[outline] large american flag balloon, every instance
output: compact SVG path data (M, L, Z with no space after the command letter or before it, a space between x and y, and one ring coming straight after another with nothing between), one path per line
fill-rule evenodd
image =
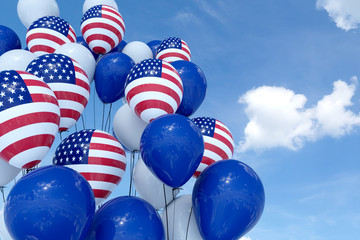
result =
M201 162L194 175L197 178L205 168L215 162L220 160L233 158L232 157L234 150L234 141L231 133L229 129L221 122L213 118L205 117L199 117L191 120L200 128L203 135L204 142L205 148L203 157Z
M135 65L130 72L127 78L125 91L125 95L127 102L132 110L145 122L149 122L158 117L166 114L175 113L181 102L183 95L183 86L182 81L178 73L173 66L166 62L158 59L146 59Z
M57 100L53 92L46 83L34 75L23 71L15 71L4 71L0 72L0 157L15 167L27 169L35 166L45 157L53 142L58 131L60 116L60 111Z
M177 37L169 37L162 41L157 50L156 59L161 59L168 62L173 62L179 60L191 61L191 53L189 48L185 41Z
M59 131L64 131L74 126L82 113L88 102L90 91L89 81L85 72L80 65L69 57L61 54L46 54L35 59L27 66L27 71L39 77L45 81L54 92L59 102L61 113L61 117Z
M66 21L58 17L54 16L45 16L35 21L29 28L26 35L26 42L30 52L37 54L38 56L49 53L54 53L57 48L65 43L76 42L76 35L74 30L70 24Z
M117 10L112 7L105 5L96 5L87 10L84 15L82 19L81 26L81 32L84 39L92 51L99 54L104 54L111 51L114 48L122 41L125 31L125 24L123 19L121 15Z
M97 205L99 204L108 197L121 180L126 167L126 158L124 149L118 141L111 135L103 131L91 129L86 129L73 133L61 142L56 151L53 157L53 165L63 165L75 170L85 177L93 189Z

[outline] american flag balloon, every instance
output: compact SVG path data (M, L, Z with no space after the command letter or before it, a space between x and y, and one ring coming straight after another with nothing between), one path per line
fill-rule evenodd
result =
M221 160L225 159L229 159L232 157L234 150L234 141L231 133L229 129L221 122L213 118L205 117L199 117L192 120L200 129L203 135L204 142L205 146L204 154L201 162L193 176L198 177L205 168L215 162Z
M28 72L32 73L45 81L54 92L58 100L61 112L61 117L59 131L64 131L74 126L82 113L88 102L90 91L89 81L85 72L80 65L69 57L61 54L46 54L35 59L28 65L27 70Z
M54 16L45 16L35 21L29 28L26 35L26 42L30 52L32 52L39 56L45 54L50 53L54 53L57 48L65 43L76 42L76 34L74 30L70 24L66 21L58 17Z
M183 86L181 78L173 66L166 62L158 59L146 59L135 65L130 72L127 78L125 90L125 97L130 107L140 118L146 122L149 122L158 117L166 114L175 113L181 102L183 95Z
M157 50L156 59L161 59L170 63L179 60L191 61L191 53L189 48L185 41L179 38L175 37L169 37L162 41Z
M60 111L57 100L53 92L46 83L34 75L23 71L4 71L0 72L0 157L15 167L27 169L35 166L45 157L53 142L58 131L60 116Z
M61 142L56 151L53 157L53 165L62 165L73 169L80 173L88 181L92 188L94 193L97 205L106 199L120 182L124 173L126 166L126 158L124 149L118 141L111 135L103 131L91 129L86 129L73 133Z
M111 51L114 48L122 41L125 31L125 24L123 19L121 15L117 10L112 7L105 5L96 5L87 10L84 15L82 19L81 26L81 32L84 39L92 51L99 54L104 54Z

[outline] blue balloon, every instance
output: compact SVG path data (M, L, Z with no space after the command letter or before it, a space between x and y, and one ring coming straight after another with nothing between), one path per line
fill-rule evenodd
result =
M78 43L86 47L92 54L93 55L95 60L97 60L99 56L100 55L92 51L82 36L77 36L76 41Z
M90 227L95 214L95 200L93 192L89 184L84 177L72 169L60 166L46 166L33 171L21 178L13 187L8 196L4 209L4 213L6 226L14 239L54 239L58 240L69 239L84 239Z
M120 239L125 240L141 239L158 240L165 240L163 224L160 217L155 208L151 206L148 202L137 197L127 196L122 196L111 200L105 203L97 212L93 223L91 229L88 234L87 240L99 240L103 239L110 240Z
M107 103L112 103L125 96L124 95L125 85L127 76L130 71L135 64L133 60L128 56L123 53L118 52L114 53L109 53L103 56L99 61L96 66L95 73L95 87L98 95L102 102Z
M180 187L188 181L194 173L201 161L204 150L204 143L201 131L199 129L190 119L181 115L173 114L167 114L155 119L147 125L142 135L140 143L140 150L142 158L151 171L162 181L169 186L176 188Z
M160 40L154 40L147 43L147 44L150 48L151 49L153 54L153 58L157 57L156 56L157 50L160 45L162 41Z
M191 62L182 60L177 61L170 63L178 72L182 80L183 84L183 98L179 107L176 112L177 113L185 116L189 116L193 114L199 107L203 101L205 97L207 88L207 83L206 78L202 70L198 66Z
M117 46L112 49L109 53L120 52L122 52L123 48L127 45L127 42L123 40L117 45Z
M5 26L1 25L0 26L0 55L1 55L6 52L15 49L21 49L21 42L17 34L11 29Z
M264 189L261 180L252 168L239 161L230 159L232 160L221 160L207 167L198 177L193 189L192 199L195 217L202 237L206 240L222 239L235 240L240 238L255 226L262 214L264 207L265 198Z

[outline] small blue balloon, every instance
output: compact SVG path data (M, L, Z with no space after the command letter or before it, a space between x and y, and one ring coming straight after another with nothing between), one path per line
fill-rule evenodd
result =
M94 221L86 239L89 240L103 240L101 239L112 240L118 239L127 240L139 239L158 240L165 240L163 224L160 217L155 208L151 206L148 202L137 197L127 196L121 196L123 197L118 197L107 202L97 211Z
M180 187L188 181L194 173L201 161L204 150L204 143L202 134L199 128L188 118L177 114L167 114L155 119L147 125L142 135L140 143L140 149L141 155L145 163L154 174L162 181L169 186L176 188Z
M22 177L14 186L8 196L4 209L5 222L7 228L14 239L56 239L60 240L67 239L84 239L90 227L95 214L95 200L93 192L89 184L84 177L72 169L60 166L52 166L52 165L37 169Z
M153 54L153 58L157 57L156 56L157 50L160 45L162 41L160 40L154 40L147 43L147 44L150 48L151 49Z
M95 73L95 87L98 95L101 101L105 103L112 103L125 96L124 95L125 85L127 76L130 71L135 64L133 60L124 53L116 52L114 53L109 53L103 56L99 61L96 66Z
M91 52L94 57L95 60L97 60L99 56L100 55L92 51L82 36L77 36L76 40L77 42L78 43L84 46Z
M185 116L189 116L193 114L199 107L205 98L206 94L207 87L207 83L206 78L203 72L198 66L191 62L182 60L177 61L170 63L178 72L182 80L183 84L183 98L179 107L176 112L177 113Z
M4 53L11 50L16 49L21 49L21 42L17 34L11 29L5 26L1 25L0 26L0 56Z
M261 180L252 168L239 161L230 159L232 160L221 160L207 167L198 177L193 189L192 199L195 217L202 237L206 240L218 240L222 239L235 240L240 238L255 226L262 214L264 207L265 198L264 189Z
M122 52L123 48L126 46L127 42L123 40L117 45L117 46L112 49L109 53L120 52Z

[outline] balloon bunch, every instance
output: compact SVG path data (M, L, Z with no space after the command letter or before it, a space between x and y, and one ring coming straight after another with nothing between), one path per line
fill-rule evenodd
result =
M76 31L67 21L59 17L59 8L55 0L18 0L18 16L27 29L26 40L28 50L22 50L18 36L9 28L0 25L0 186L5 186L19 174L21 168L27 172L12 188L0 213L0 234L11 239L58 239L238 239L249 231L259 220L264 207L264 189L259 177L250 167L240 161L231 159L234 151L234 140L228 127L217 119L208 117L188 118L195 113L205 99L207 84L205 74L191 59L190 47L182 38L174 37L144 43L139 41L124 42L125 22L114 0L84 0L81 24L81 36L76 36ZM91 97L90 92L93 80L98 99L104 104L110 104L108 119L102 129L87 129L83 118ZM119 184L127 170L126 154L130 152L130 171L131 176L129 196L120 196L107 201ZM182 195L180 188L193 177L197 179L191 195ZM48 154L51 148L56 148L52 160L52 165L35 169ZM110 128L111 105L123 101L113 118L111 135ZM57 134L69 132L68 136L58 145L53 147ZM78 131L76 124L81 118L84 129ZM133 183L136 191L131 192ZM94 109L94 121L97 114Z

